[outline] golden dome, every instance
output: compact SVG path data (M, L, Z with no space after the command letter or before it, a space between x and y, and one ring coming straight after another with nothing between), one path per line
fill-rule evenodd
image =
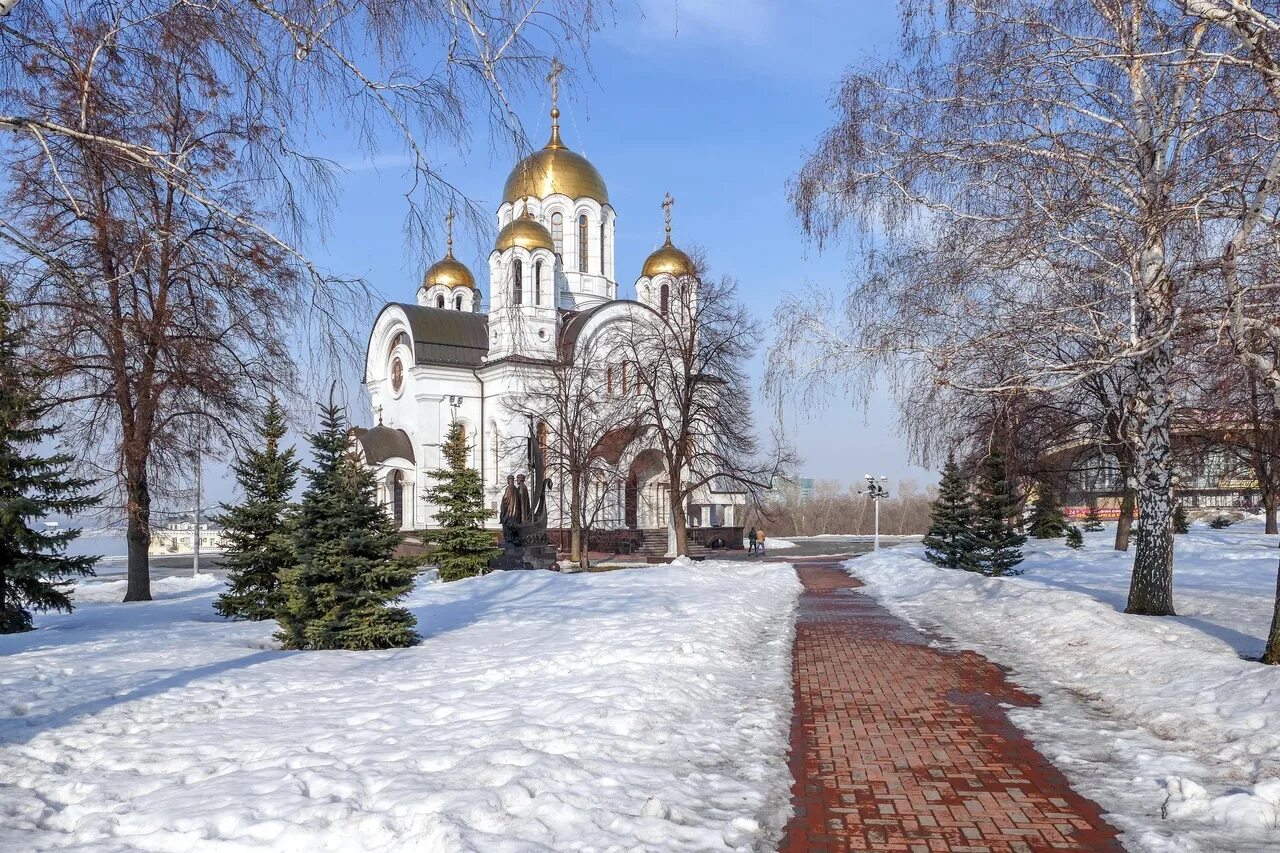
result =
M515 218L499 232L494 250L500 252L518 246L530 251L541 248L555 252L555 247L551 234L545 227L530 216L526 207L524 215Z
M464 286L472 289L476 287L474 276L468 268L454 257L451 248L445 257L428 268L423 279L423 288L429 288L435 285L442 285L449 288Z
M642 275L650 278L663 273L667 273L677 277L695 274L694 264L688 255L673 245L669 235L661 247L648 256L642 268Z
M545 147L520 161L508 177L503 189L503 203L513 203L526 197L545 198L553 194L563 194L572 199L590 198L603 205L609 202L607 188L601 175L587 159L565 147L561 141L558 124L559 109L552 109L551 138Z

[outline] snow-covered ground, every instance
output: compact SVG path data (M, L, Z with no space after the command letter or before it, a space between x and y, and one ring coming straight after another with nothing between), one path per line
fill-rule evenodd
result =
M223 623L210 608L221 583L211 578L168 578L155 583L156 602L119 605L123 581L90 581L79 586L75 614L40 617L38 631L0 638L0 850L386 850L766 850L775 844L790 810L786 750L791 711L790 650L798 580L787 565L706 562L597 574L505 573L449 584L421 583L410 599L424 642L411 649L382 652L282 653L271 640L272 624Z
M1153 851L1280 851L1280 669L1247 660L1262 653L1276 590L1277 536L1264 536L1256 518L1218 532L1197 524L1190 535L1176 537L1175 595L1178 618L1124 616L1132 556L1110 549L1112 530L1086 535L1086 549L1072 552L1059 542L1029 541L1022 577L998 579L939 569L923 560L920 546L903 546L847 563L849 570L866 583L866 590L898 614L1012 668L1012 679L1042 696L1040 708L1011 709L1011 717L1069 777L1078 791L1109 810L1129 849Z

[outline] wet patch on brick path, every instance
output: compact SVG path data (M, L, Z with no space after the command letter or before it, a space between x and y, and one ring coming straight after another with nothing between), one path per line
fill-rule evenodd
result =
M1037 699L1008 682L1001 668L973 652L955 652L929 646L929 638L855 590L861 584L830 561L795 564L804 587L797 619L793 664L795 704L791 739L794 817L788 826L781 851L901 851L905 853L1029 853L1033 851L1123 851L1097 805L1073 792L1065 778L1008 719L1002 704L1032 706Z

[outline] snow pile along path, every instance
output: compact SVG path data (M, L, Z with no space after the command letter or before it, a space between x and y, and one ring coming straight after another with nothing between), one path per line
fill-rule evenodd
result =
M1280 842L1280 670L1241 658L1234 645L1261 646L1258 637L1245 639L1204 616L1208 611L1225 618L1224 604L1250 590L1235 612L1253 616L1275 588L1275 539L1256 535L1251 557L1240 555L1241 543L1198 533L1178 538L1177 605L1187 618L1132 617L1119 612L1125 598L1114 599L1118 588L1127 589L1131 557L1110 550L1105 534L1090 535L1086 550L1075 553L1057 542L1028 544L1024 577L995 579L937 568L923 559L921 547L895 548L845 564L871 594L897 614L1011 668L1014 680L1042 696L1042 707L1010 710L1011 718L1031 736L1043 753L1067 774L1075 788L1107 809L1131 849L1158 851L1276 851ZM1179 572L1199 581L1179 586Z
M790 808L786 751L791 709L790 647L799 582L788 565L707 562L600 574L502 573L451 584L421 584L409 600L425 640L413 649L366 653L278 651L270 637L275 624L224 623L210 609L220 585L207 579L161 581L156 602L143 605L105 603L117 595L109 583L85 583L76 614L40 618L40 631L0 638L0 849L187 850L641 850L764 850L776 843Z

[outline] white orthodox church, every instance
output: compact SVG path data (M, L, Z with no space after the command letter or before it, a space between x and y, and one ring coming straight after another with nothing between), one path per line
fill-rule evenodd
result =
M373 324L366 357L365 382L372 404L375 427L355 432L359 450L378 475L380 497L405 531L433 527L436 509L423 497L432 483L425 473L442 466L442 441L452 421L461 421L471 446L471 464L484 475L486 501L496 512L508 475L526 473L525 453L514 450L530 428L514 410L534 371L575 357L575 343L596 335L622 334L634 311L664 311L674 287L699 287L691 259L670 241L670 198L666 241L646 259L635 282L638 301L619 299L615 260L616 215L603 177L591 163L562 144L558 123L559 111L553 107L550 139L545 147L520 161L507 179L497 213L498 236L489 257L489 313L482 311L482 294L471 271L453 256L451 228L446 256L427 270L412 302L386 304ZM610 486L596 531L615 531L613 539L643 549L669 552L670 513L668 479L661 456L640 433L608 451L619 475ZM683 508L693 545L721 546L741 543L740 522L746 495L708 485ZM567 501L555 477L548 496L550 528L567 528Z

